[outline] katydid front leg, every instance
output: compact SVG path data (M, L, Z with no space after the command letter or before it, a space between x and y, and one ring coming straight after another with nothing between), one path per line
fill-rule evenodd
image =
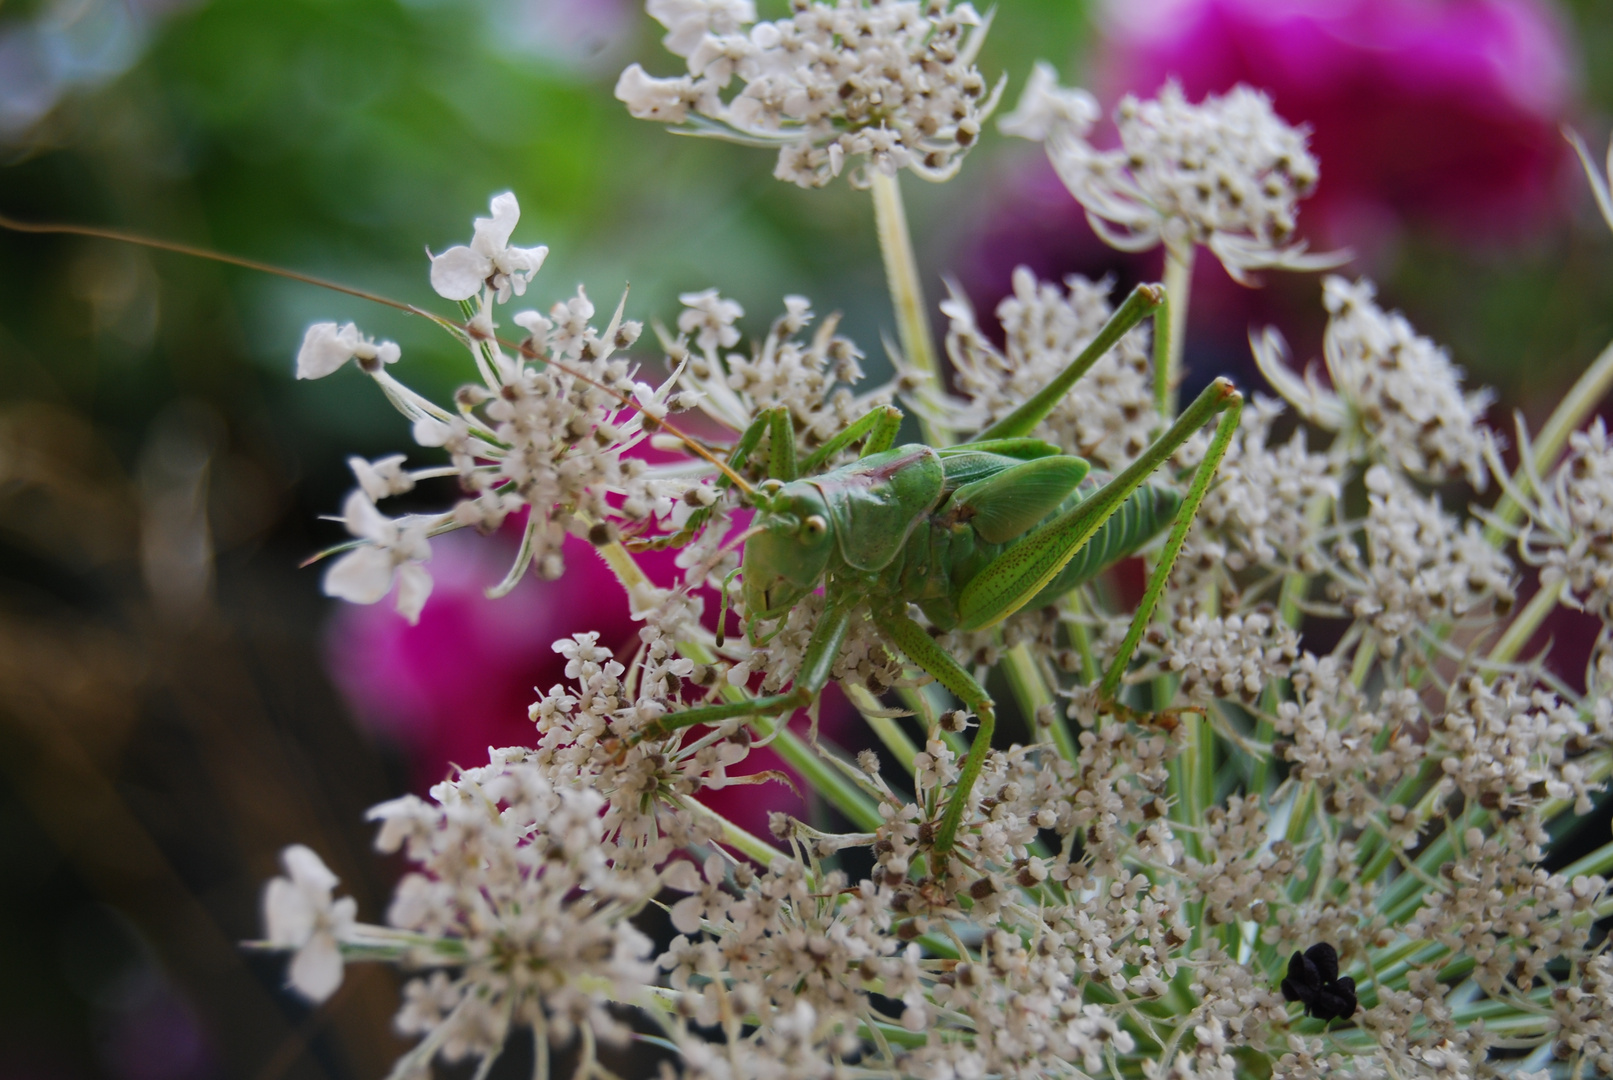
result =
M668 713L648 725L630 739L632 745L648 739L664 737L674 731L693 725L714 723L741 717L751 718L787 714L810 705L827 685L835 662L844 644L850 624L851 605L830 606L814 629L791 689L786 693L695 707Z

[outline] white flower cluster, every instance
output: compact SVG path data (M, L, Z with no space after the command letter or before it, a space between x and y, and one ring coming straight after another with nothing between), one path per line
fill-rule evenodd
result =
M613 517L635 530L649 527L652 513L665 520L692 483L674 469L656 468L629 454L667 412L675 378L655 388L637 381L628 363L615 355L637 341L642 325L624 318L620 304L603 329L594 326L596 310L582 289L544 314L526 309L510 317L526 334L517 345L497 337L496 307L524 294L548 249L514 247L509 242L520 216L516 197L508 192L492 199L492 217L476 219L473 241L432 257L431 282L440 296L463 303L470 319L463 327L443 320L467 350L480 380L459 388L451 411L430 401L393 378L386 368L400 358L396 344L366 340L352 324L319 323L309 328L297 359L299 378L330 376L350 359L374 378L393 405L411 422L417 445L447 451L449 466L408 471L400 454L371 463L356 457L351 462L359 486L347 500L342 519L355 539L325 575L325 592L354 603L375 603L397 587L397 609L414 622L430 594L430 535L465 526L493 532L511 515L527 515L520 555L496 594L510 590L530 566L549 579L562 574L561 545L567 532L600 540L617 536ZM374 502L413 490L419 480L454 477L463 496L450 513L386 518Z
M411 972L399 1029L420 1037L398 1076L471 1057L487 1069L518 1026L579 1047L581 1080L606 1080L595 1044L623 1036L626 1005L689 1077L740 1080L1282 1077L1580 1077L1613 1063L1611 843L1551 871L1550 834L1591 809L1613 772L1613 639L1602 636L1583 695L1516 655L1543 613L1516 613L1508 536L1564 597L1609 619L1613 449L1602 425L1572 437L1563 463L1501 480L1527 524L1442 503L1432 484L1504 471L1479 418L1488 396L1465 391L1446 353L1376 306L1370 284L1327 281L1329 387L1288 372L1275 336L1255 342L1264 369L1297 417L1269 398L1253 402L1214 483L1188 479L1213 444L1203 433L1179 448L1150 483L1205 500L1180 559L1148 594L1164 598L1108 697L1099 674L1131 632L1133 585L1114 573L987 629L934 635L935 646L1015 698L1036 744L970 748L969 720L856 609L831 675L848 684L884 747L847 761L746 699L789 686L826 608L870 581L843 568L755 637L724 641L702 626L701 585L733 589L738 478L760 479L771 433L755 421L782 408L805 455L891 401L889 388L859 395L860 353L794 296L763 341L741 349L740 306L713 290L685 295L675 331L661 330L673 372L653 391L614 355L638 334L619 312L599 332L586 297L512 318L531 335L515 347L495 339L494 310L527 289L543 252L510 247L516 206L501 196L469 245L434 257L433 281L471 320L457 330L482 378L440 410L391 379L397 348L329 323L311 329L298 367L312 376L357 360L451 463L411 473L399 456L355 462L347 525L360 540L326 578L329 589L375 600L398 580L402 606L418 611L432 531L530 513L521 562L552 572L563 533L587 533L608 555L642 624L637 651L620 658L588 632L556 643L566 674L531 706L535 746L505 750L431 791L376 807L381 848L411 861L384 926L365 924L312 851L293 847L265 896L266 946L291 952L291 985L315 1000L331 994L348 960L389 959ZM1095 110L1042 75L1012 125L1068 151L1114 240L1213 247L1233 269L1314 264L1292 241L1293 203L1315 180L1302 138L1251 91L1189 107L1177 91L1121 109L1122 150L1104 156L1083 143ZM909 30L926 50L960 41L967 8L796 4L792 19L759 25L745 0L655 0L673 50L690 59L689 93L768 86L760 58L795 49L809 72L832 51L864 61ZM918 403L945 430L977 430L1015 409L1085 347L1110 311L1105 287L1076 279L1048 286L1021 269L998 312L1006 344L994 346L960 295L946 303L958 393ZM1050 414L1039 435L1119 471L1161 425L1144 334L1132 333ZM744 832L697 801L703 791L787 779L741 766L767 740L843 819L771 817L771 841ZM643 466L623 453L644 439L715 455L669 428L668 410L696 408L754 441L721 482L709 462ZM373 504L433 477L455 477L467 496L451 515L385 519ZM627 546L678 546L684 581L661 590L633 571ZM632 921L660 899L676 932L657 946ZM833 109L862 108L863 82L826 80ZM644 106L692 125L699 95ZM1332 434L1325 448L1304 431L1277 438L1296 419ZM829 155L804 125L788 136ZM835 139L885 128L838 126Z
M967 2L953 5L944 0L846 0L794 3L790 17L758 22L752 0L649 0L647 9L668 31L663 41L669 51L687 60L688 75L655 79L635 62L621 74L615 92L635 117L662 122L688 132L780 148L775 176L807 188L825 185L857 157L889 176L905 168L929 180L943 180L955 173L996 104L1002 85L991 91L973 63L988 24ZM736 76L742 87L728 92Z
M1338 499L1342 489L1342 464L1337 456L1310 451L1305 431L1297 428L1283 445L1271 446L1272 428L1286 410L1281 403L1257 393L1244 413L1241 428L1217 474L1217 483L1207 494L1199 514L1204 527L1194 535L1188 561L1208 565L1223 565L1235 572L1256 565L1288 571L1316 572L1321 564L1315 553L1323 523L1308 514L1313 506L1328 506Z
M1485 539L1476 521L1463 525L1443 510L1436 495L1420 495L1406 479L1382 465L1373 465L1364 476L1368 497L1364 550L1351 539L1340 539L1332 551L1336 561L1332 591L1350 617L1370 623L1386 652L1391 652L1403 637L1419 630L1463 617L1487 602L1508 611L1515 597L1511 562Z
M1371 445L1401 469L1417 477L1438 482L1460 474L1481 491L1487 479L1483 415L1494 396L1489 390L1463 392L1460 372L1444 349L1418 334L1399 312L1384 313L1374 301L1375 287L1368 281L1349 282L1335 275L1324 280L1323 299L1330 318L1324 339L1324 357L1331 390L1308 373L1302 380L1286 365L1286 346L1273 329L1254 339L1255 355L1263 373L1306 419L1327 430L1343 432L1351 439Z
M1266 95L1241 84L1224 96L1211 95L1199 104L1188 103L1176 82L1167 83L1152 101L1125 96L1114 114L1122 146L1105 152L1087 139L1100 114L1096 101L1084 91L1060 88L1053 67L1039 62L1015 112L1000 123L1006 133L1045 143L1048 156L1063 182L1086 210L1090 225L1112 246L1133 252L1164 244L1178 260L1187 261L1196 245L1208 246L1235 279L1245 280L1248 271L1261 268L1314 269L1337 264L1337 256L1310 254L1295 236L1298 201L1312 192L1318 178L1317 163L1307 150L1305 132L1280 119Z
M1018 267L1012 277L1013 292L995 310L1006 340L1001 351L979 327L968 299L957 289L940 306L949 319L946 348L963 401L915 402L916 407L946 414L947 422L964 431L981 430L1007 414L1051 380L1092 341L1112 313L1107 282L1095 283L1077 275L1067 277L1063 293L1054 285L1037 281L1028 268ZM1086 373L1077 392L1066 396L1040 425L1038 435L1068 453L1087 458L1100 467L1115 470L1130 462L1146 446L1158 418L1154 406L1148 330L1140 327L1129 332Z
M1525 560L1541 567L1541 585L1562 584L1565 601L1599 616L1605 625L1613 625L1613 443L1600 416L1588 430L1570 435L1568 452L1537 499L1523 499L1530 513L1519 539L1519 549Z
M891 403L894 395L887 385L860 394L855 390L864 377L861 351L852 340L836 333L840 317L834 313L820 322L809 338L805 334L816 318L808 298L786 295L783 314L775 318L766 337L747 352L732 351L742 338L736 322L744 313L739 303L721 298L714 289L679 297L685 308L677 321L678 336L662 333L664 346L689 403L732 430L741 432L761 413L783 405L790 410L798 452L804 457L873 409Z

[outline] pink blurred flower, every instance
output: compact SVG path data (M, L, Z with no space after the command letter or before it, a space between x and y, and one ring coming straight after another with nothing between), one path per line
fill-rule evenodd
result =
M361 724L407 755L416 789L422 790L448 775L454 767L486 764L488 748L531 744L535 734L527 712L538 691L564 681L565 659L550 649L553 641L581 631L599 631L601 643L625 660L635 649L640 624L631 620L625 596L610 571L588 543L568 537L564 550L567 573L551 583L529 575L508 596L489 601L483 591L503 578L515 547L503 539L456 533L434 540L430 569L436 585L415 626L385 606L341 605L327 631L327 668ZM805 815L803 800L782 783L772 781L705 792L701 800L751 832L766 836L770 811ZM787 768L773 749L761 747L729 774L734 776ZM661 584L671 582L673 553L645 557L646 570ZM834 734L847 708L838 696L824 708L824 734Z
M1108 4L1094 78L1100 98L1110 104L1127 91L1150 97L1168 77L1177 78L1193 101L1243 81L1270 93L1281 116L1312 127L1311 149L1321 162L1321 183L1303 214L1320 245L1350 244L1360 251L1404 223L1433 223L1469 240L1517 236L1563 210L1563 169L1570 163L1559 129L1574 104L1575 65L1558 19L1542 0L1117 0Z

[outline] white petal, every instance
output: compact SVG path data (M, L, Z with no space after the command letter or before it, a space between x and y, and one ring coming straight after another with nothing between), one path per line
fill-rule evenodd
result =
M417 444L423 447L439 447L444 446L453 433L449 425L432 417L424 416L416 420L412 429L412 435Z
M509 241L520 215L517 199L512 192L506 192L494 197L491 201L492 218L476 218L472 249L490 259L496 259L508 246Z
M354 603L373 604L384 598L391 588L394 567L389 553L378 547L367 545L343 555L327 572L323 584L324 594Z
M306 332L297 357L296 377L300 379L312 379L324 377L337 370L352 358L359 343L359 337L356 326L352 322L340 327L332 322L312 324Z
M316 853L305 845L295 844L284 849L281 854L281 861L293 881L299 885L329 893L339 881L338 877L327 867Z
M313 937L293 958L288 974L292 987L312 1002L319 1003L330 997L340 987L343 977L343 961L335 938L326 932Z
M277 877L269 882L265 890L263 904L266 940L273 945L299 947L306 943L312 934L316 923L316 911L305 892L288 879Z
M398 570L398 594L396 602L396 609L412 625L417 624L422 610L432 590L433 581L428 571L414 563L407 563Z
M478 292L487 276L492 272L493 264L489 257L462 245L451 248L439 255L433 256L430 278L433 289L444 298L457 301L469 299Z
M666 867L661 874L663 884L667 887L685 892L698 892L701 887L701 875L694 864L684 859L678 859Z
M685 934L694 934L701 929L704 906L701 896L697 894L686 897L675 904L670 911L671 920L676 929Z
M343 521L352 536L375 541L384 541L391 537L390 520L378 511L362 489L351 492L344 504Z
M510 247L503 254L501 262L513 272L523 271L529 274L534 274L541 268L549 250L545 244L529 248Z

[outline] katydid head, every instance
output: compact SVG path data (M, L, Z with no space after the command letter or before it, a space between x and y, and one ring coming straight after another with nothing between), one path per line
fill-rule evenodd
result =
M782 615L807 595L823 580L834 544L828 508L816 486L804 480L781 485L775 481L763 485L755 497L759 508L743 556L743 583L746 606L751 618L774 618Z

